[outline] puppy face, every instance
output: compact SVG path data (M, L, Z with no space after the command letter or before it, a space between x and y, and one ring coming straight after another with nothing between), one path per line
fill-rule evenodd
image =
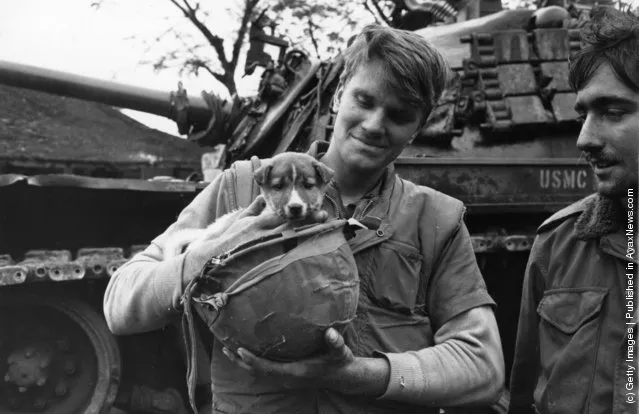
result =
M333 171L307 154L290 152L286 152L277 155L269 162L255 171L254 176L269 207L277 214L291 220L300 220L310 218L321 209L326 186L333 176Z

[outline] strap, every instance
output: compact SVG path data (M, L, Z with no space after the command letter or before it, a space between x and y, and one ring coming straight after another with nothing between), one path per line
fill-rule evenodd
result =
M195 391L197 379L197 330L203 343L209 360L211 356L211 344L214 336L207 328L202 318L194 316L193 311L192 294L197 284L197 280L202 277L203 270L199 277L194 279L187 285L182 300L184 307L182 322L187 358L187 386L190 405L196 414L198 412L195 400ZM243 160L235 162L233 166L235 170L235 182L232 182L232 174L226 174L226 187L229 192L229 211L247 207L258 196L259 188L254 181L253 172L261 166L261 160L254 155L250 160Z
M221 255L210 260L216 259L220 263L224 263L232 259L237 260L238 257L248 255L257 250L261 250L273 244L281 244L290 240L294 241L300 238L306 238L335 230L341 228L350 223L343 219L335 219L324 223L309 225L297 228L288 228L289 223L285 223L273 229L266 231L262 235L239 245ZM209 272L206 267L204 272Z
M187 285L181 298L181 303L183 307L182 324L182 329L186 355L187 370L186 377L188 398L192 409L195 414L199 413L196 401L196 393L198 373L198 358L197 345L198 337L195 331L199 331L201 339L209 342L203 345L210 360L211 356L211 342L214 337L212 333L208 329L202 316L194 317L194 310L199 313L197 308L194 308L193 299L194 292L197 288L199 281L204 278L204 268L198 276L192 279Z
M235 200L235 205L231 206L231 210L248 207L257 196L259 192L259 188L256 184L252 174L260 167L261 161L258 157L254 156L249 160L242 160L234 163L235 175L236 181L232 187L234 188Z
M198 414L198 408L195 401L195 391L197 379L197 339L195 331L196 327L194 323L192 298L193 290L195 289L198 277L196 277L189 282L185 288L185 291L181 300L184 307L184 311L182 317L182 324L187 358L187 370L186 377L189 402L194 413Z

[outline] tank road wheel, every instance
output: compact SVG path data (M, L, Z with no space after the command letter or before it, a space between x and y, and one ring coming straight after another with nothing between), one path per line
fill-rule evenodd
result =
M9 298L4 295L0 300L0 414L69 414L73 413L100 414L107 413L116 396L121 372L119 351L116 341L110 333L101 315L84 302L60 298L48 299L15 293Z

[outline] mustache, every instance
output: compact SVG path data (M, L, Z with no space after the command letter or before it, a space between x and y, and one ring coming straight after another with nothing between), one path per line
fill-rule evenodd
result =
M604 152L600 151L581 151L581 155L587 162L592 163L597 162L612 163L617 161L616 157Z

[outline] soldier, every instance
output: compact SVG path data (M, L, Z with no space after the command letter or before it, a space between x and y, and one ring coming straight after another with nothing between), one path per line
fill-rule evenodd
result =
M378 218L383 228L355 250L361 284L358 316L343 338L335 329L326 330L327 355L284 364L259 358L242 348L235 355L214 341L211 368L214 412L237 413L438 413L438 406L489 404L497 399L503 387L504 366L499 335L493 311L494 302L487 293L476 262L469 235L463 220L463 203L427 187L419 186L397 177L391 164L417 135L446 85L448 70L442 56L417 34L371 25L358 36L344 54L345 64L334 102L337 113L331 143L316 142L308 152L336 171L323 207L333 216L358 218L366 216ZM235 174L231 168L204 190L181 215L176 223L113 276L105 294L104 311L112 332L122 334L159 328L180 314L179 299L186 284L199 272L207 260L220 252L215 242L167 261L161 261L163 245L177 227L203 227L226 212L224 201L230 191L224 176ZM268 222L261 216L248 216L219 238L219 245L230 244L239 233L280 223Z
M584 121L576 144L593 168L596 179L596 193L558 212L541 225L531 252L525 276L515 355L511 379L511 413L637 413L637 390L636 359L628 361L628 350L636 338L636 312L626 306L629 298L634 301L634 275L637 262L636 255L628 255L628 246L636 242L636 226L627 234L630 212L635 204L638 180L639 112L639 18L610 8L600 8L593 12L589 23L582 28L583 49L570 63L570 81L577 94L575 109Z

